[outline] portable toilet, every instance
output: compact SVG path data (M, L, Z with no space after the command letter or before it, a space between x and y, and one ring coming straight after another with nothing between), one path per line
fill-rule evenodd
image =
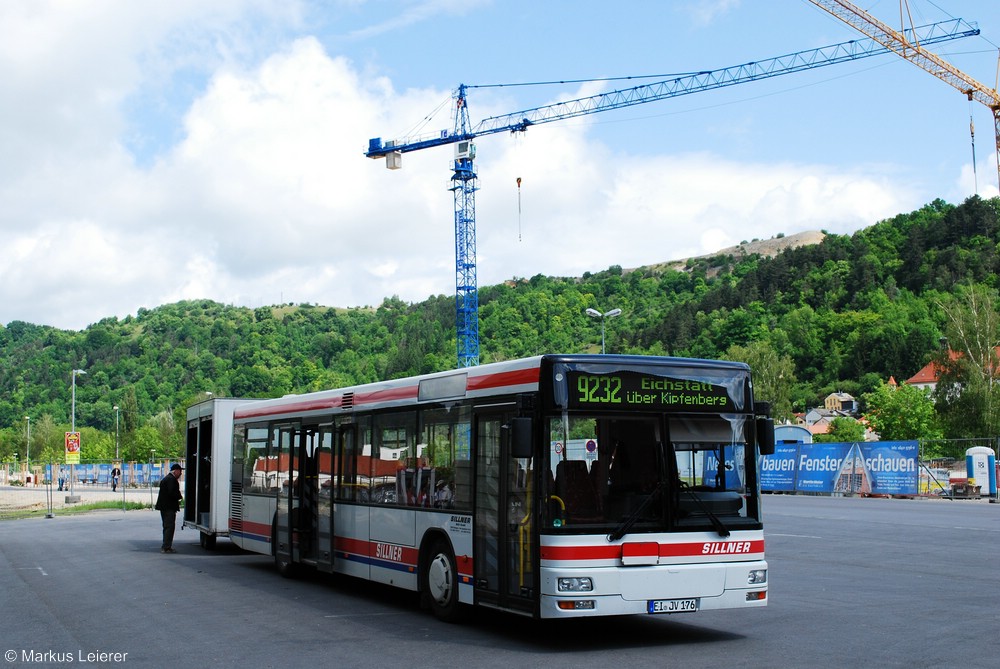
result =
M966 468L970 486L974 485L980 487L980 494L992 497L997 495L996 464L996 456L991 448L979 446L966 449Z

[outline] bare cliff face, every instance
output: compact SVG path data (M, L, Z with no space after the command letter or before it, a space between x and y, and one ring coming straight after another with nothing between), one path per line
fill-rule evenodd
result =
M749 255L758 254L768 257L773 257L787 249L816 244L822 242L826 235L819 231L807 231L787 236L765 240L760 240L731 247L722 250L712 255Z
M656 269L666 269L683 270L687 265L689 261L699 258L708 258L731 255L735 258L751 255L759 255L767 257L773 257L785 250L815 244L822 242L826 235L819 231L807 231L791 235L743 243L698 257L672 260L656 265Z

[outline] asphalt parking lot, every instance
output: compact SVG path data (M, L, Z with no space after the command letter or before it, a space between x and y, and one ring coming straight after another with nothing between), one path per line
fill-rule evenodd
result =
M996 666L1000 648L998 552L1000 545L1000 505L979 501L911 500L769 496L765 500L770 586L769 606L764 609L588 620L550 624L487 611L470 612L464 624L444 625L419 608L414 595L346 578L317 575L287 581L276 574L269 557L244 553L224 539L212 553L201 549L192 530L178 531L175 556L159 554L159 517L152 511L100 511L83 515L0 522L0 647L8 666L84 664L89 666L170 667L178 665L252 667L305 666L510 667L909 667Z

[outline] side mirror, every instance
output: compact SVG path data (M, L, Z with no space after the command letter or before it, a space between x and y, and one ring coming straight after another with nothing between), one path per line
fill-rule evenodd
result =
M510 425L511 432L510 453L511 457L524 459L533 457L532 439L533 421L531 418L523 417L516 417L511 420Z
M758 448L761 455L770 455L774 453L775 449L775 443L774 422L772 418L768 417L760 417L756 419L756 427Z

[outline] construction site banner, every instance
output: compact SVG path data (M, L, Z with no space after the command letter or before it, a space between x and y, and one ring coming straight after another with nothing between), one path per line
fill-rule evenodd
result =
M766 492L792 492L905 495L915 495L918 491L918 441L913 441L834 443L790 443L776 444L775 454L761 457L761 487Z

